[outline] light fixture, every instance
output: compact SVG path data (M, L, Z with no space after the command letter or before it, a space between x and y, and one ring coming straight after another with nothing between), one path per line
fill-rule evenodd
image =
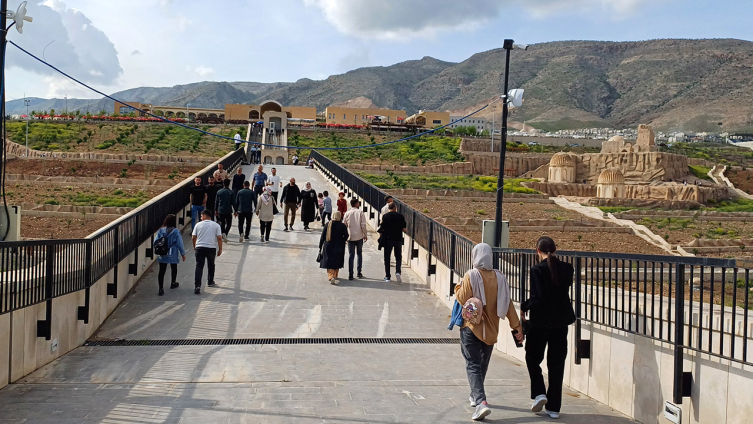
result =
M27 8L26 10L27 1L23 1L19 6L16 12L8 10L6 13L7 18L11 19L15 22L15 26L17 30L20 34L23 34L23 29L24 21L32 22L33 18L27 15Z
M523 99L524 89L511 89L507 95L508 105L512 107L518 107L522 106Z

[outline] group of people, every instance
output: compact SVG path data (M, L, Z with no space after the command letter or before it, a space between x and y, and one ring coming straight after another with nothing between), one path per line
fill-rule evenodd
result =
M569 296L574 274L573 265L557 259L555 242L549 237L541 237L535 246L540 262L530 269L530 295L521 305L521 316L514 309L506 276L494 267L491 247L483 242L472 249L472 268L455 288L456 301L449 328L460 325L460 342L471 392L468 403L475 408L471 419L482 420L491 413L484 387L484 383L494 346L498 340L500 319L507 319L516 345L522 347L525 339L526 363L530 379L531 411L558 418L562 403L562 390L568 342L568 328L576 319ZM208 267L207 286L214 286L215 257L221 257L233 217L238 217L241 242L248 237L252 217L255 213L260 220L261 243L268 242L272 222L277 212L277 203L284 208L285 231L292 231L299 207L305 231L309 229L317 210L323 226L319 242L319 268L326 269L329 284L339 285L339 270L345 267L346 247L348 252L348 279L363 278L363 244L368 241L367 219L357 198L350 199L349 208L343 192L334 205L327 191L317 194L308 181L302 191L293 178L283 187L275 168L268 177L261 165L249 181L240 167L231 182L221 164L205 187L198 177L190 191L192 218L192 244L196 255L195 293L200 294L204 265ZM393 199L389 195L381 212L378 246L384 253L385 282L391 281L391 259L394 254L396 280L401 283L402 246L407 224ZM171 289L177 288L177 264L186 258L186 251L174 215L168 215L157 235L158 239L164 237L169 247L169 252L159 257L159 295L163 295L167 264L171 267ZM548 371L548 388L544 381L541 364L546 354ZM478 318L469 319L469 310L478 313Z

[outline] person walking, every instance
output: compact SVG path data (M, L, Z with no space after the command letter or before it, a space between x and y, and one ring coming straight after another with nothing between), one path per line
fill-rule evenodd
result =
M461 351L466 363L466 371L471 390L470 405L476 408L471 418L475 420L482 420L491 413L485 393L484 382L493 350L498 338L500 318L508 320L511 328L517 332L514 337L519 342L523 340L522 328L511 298L509 285L503 273L493 268L492 248L487 244L481 243L473 247L472 254L473 268L466 273L460 284L455 287L456 300L461 305L465 305L468 300L481 302L476 304L481 308L482 320L477 325L465 320L460 330Z
M240 234L239 242L243 242L244 239L248 240L251 226L252 218L257 205L257 196L255 192L250 189L250 183L246 180L244 183L244 188L237 193L235 201L235 215L238 219L239 236ZM244 223L246 224L244 232Z
M252 185L254 191L257 195L261 195L265 186L266 186L268 178L267 174L263 172L263 166L259 164L258 171L252 177L252 182L251 187Z
M262 147L261 145L257 143L256 148L256 162L257 164L261 164L262 160L261 158L262 152Z
M255 164L256 162L256 146L257 145L253 144L248 148L249 154L249 160L250 164Z
M267 186L271 189L272 196L276 204L278 201L279 192L282 187L281 176L277 175L277 171L274 167L270 170L272 175L268 178L267 182Z
M274 217L275 201L272 195L271 187L267 187L261 197L256 207L256 213L260 222L260 231L261 235L260 242L269 242L271 229Z
M224 188L217 192L214 209L220 225L224 243L227 242L227 236L231 229L236 195L230 188L230 180L226 179L223 184Z
M385 205L381 210L381 215L385 215L390 212L389 207L390 205L394 203L394 198L390 195L389 195L385 197Z
M338 194L337 207L338 211L344 216L348 209L347 208L347 204L348 204L345 198L345 193L341 192Z
M233 139L234 137L235 150L238 150L240 147L243 141L242 140L240 131L239 131L234 135Z
M207 286L212 287L216 286L214 281L215 267L215 258L222 255L223 244L221 230L219 224L211 220L210 211L204 210L201 215L202 221L197 224L192 233L192 241L196 259L195 282L194 294L200 294L201 290L201 283L205 262L208 268L207 275Z
M174 289L178 287L177 276L177 266L179 262L179 255L185 263L186 256L181 232L176 227L176 218L174 214L169 214L166 217L161 228L157 231L156 239L163 237L167 240L168 253L157 257L157 261L159 265L158 282L159 289L158 293L159 297L164 295L164 289L163 285L168 263L171 268L171 282L170 289Z
M358 260L357 265L357 278L364 278L362 271L362 266L363 262L362 253L363 243L367 241L366 216L360 208L358 199L352 198L350 202L352 208L343 216L343 223L347 226L349 235L348 243L349 259L349 280L353 280L354 257L357 253Z
M560 261L555 254L556 248L555 242L549 237L544 236L538 240L536 248L540 262L530 268L530 296L521 304L522 318L526 320L526 314L530 314L526 346L526 362L531 383L532 412L537 413L543 411L552 418L558 418L562 401L562 388L568 344L568 326L576 321L569 293L570 288L573 284L574 268L571 264ZM547 391L540 366L546 351L549 387Z
M240 166L236 171L236 175L233 176L232 183L232 191L237 194L237 192L243 189L246 178L245 174L243 174L243 170Z
M207 199L207 194L206 187L203 186L201 177L197 177L193 180L195 184L190 187L191 218L192 224L192 230L200 219L200 215L205 207Z
M340 269L344 267L344 261L345 249L348 238L348 233L347 226L340 221L342 217L339 211L334 213L331 220L324 228L320 237L319 248L321 255L320 268L327 270L328 279L331 285L339 285L338 277Z
M215 181L219 181L221 182L228 178L229 178L229 176L228 172L224 169L224 164L220 163L217 170L215 170L212 176L214 177Z
M207 196L206 207L211 213L212 221L215 217L215 202L217 194L221 188L220 186L216 184L215 179L212 175L208 179L208 183L206 187Z
M331 220L332 218L332 213L333 209L332 200L329 196L329 192L325 190L322 194L323 194L323 209L321 215L322 221L322 225L325 225L328 218Z
M294 165L298 165L299 161L299 158L295 153L292 157L292 164Z
M315 221L316 212L318 205L317 195L310 182L306 182L305 189L300 192L301 214L301 220L304 225L304 230L309 230L309 223Z
M299 188L295 183L295 178L291 178L289 184L284 187L280 200L280 206L284 206L284 221L285 227L284 231L292 231L295 220L297 210L300 205L300 199L301 193ZM289 217L289 212L290 214L290 220Z
M390 270L391 272L390 261L393 249L396 263L396 278L398 283L402 283L401 276L403 234L406 230L407 224L403 215L397 212L396 203L389 203L389 212L382 217L382 221L378 232L380 233L379 246L384 250L385 282L389 282L391 279Z

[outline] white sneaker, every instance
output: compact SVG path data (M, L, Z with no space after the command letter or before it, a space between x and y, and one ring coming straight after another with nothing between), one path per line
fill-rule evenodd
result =
M482 400L481 404L477 405L474 413L471 418L475 421L481 421L491 413L491 409L489 408L487 402Z
M222 234L222 238L223 242L225 242L226 244L227 240L227 234Z
M390 282L390 278L386 277L382 280L385 282Z
M401 273L400 275L400 273L396 273L396 280L398 283L402 283Z
M239 243L242 243L244 239L243 235L242 234L239 238Z
M476 407L476 403L474 399L471 394L471 396L469 398L469 402L471 407Z
M558 419L559 417L559 412L549 411L545 409L544 408L544 413L548 415L550 418L554 419Z
M334 285L339 285L339 280L337 278L333 278L335 279L330 280L331 284Z
M534 400L534 401L531 407L531 411L535 413L541 412L544 406L547 402L547 400L546 395L538 395Z

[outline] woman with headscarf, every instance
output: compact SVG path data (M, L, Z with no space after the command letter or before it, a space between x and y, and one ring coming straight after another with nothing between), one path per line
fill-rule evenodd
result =
M317 193L313 190L310 182L306 182L305 189L301 191L300 195L301 203L301 219L304 225L304 230L309 230L309 223L314 222L318 205Z
M491 413L484 390L484 381L493 349L498 337L500 318L507 318L512 329L517 331L515 338L522 342L523 334L519 319L511 300L510 289L505 276L493 267L493 259L491 247L487 244L482 243L475 246L472 251L473 268L466 273L461 283L455 287L456 300L461 306L471 299L479 300L482 306L482 320L478 325L465 320L460 330L461 350L466 362L466 370L471 390L470 405L476 407L472 420L481 420Z
M332 285L339 285L338 277L340 269L344 267L345 248L349 234L346 225L341 222L342 214L338 211L333 214L332 219L324 228L320 239L319 248L321 253L320 268L327 269L328 279Z
M271 187L266 187L263 192L257 205L256 213L260 221L260 229L261 235L260 242L269 242L269 240L274 214L275 202L272 196Z
M573 283L574 267L570 264L559 260L555 254L556 246L552 238L544 236L537 241L537 252L540 262L530 269L530 297L521 304L522 319L526 321L525 314L530 312L529 325L526 346L526 362L531 382L531 398L533 402L531 411L536 413L542 410L552 418L558 418L562 400L562 388L568 344L568 326L576 321L569 293ZM546 349L549 387L548 391L545 385L540 365L544 358Z

